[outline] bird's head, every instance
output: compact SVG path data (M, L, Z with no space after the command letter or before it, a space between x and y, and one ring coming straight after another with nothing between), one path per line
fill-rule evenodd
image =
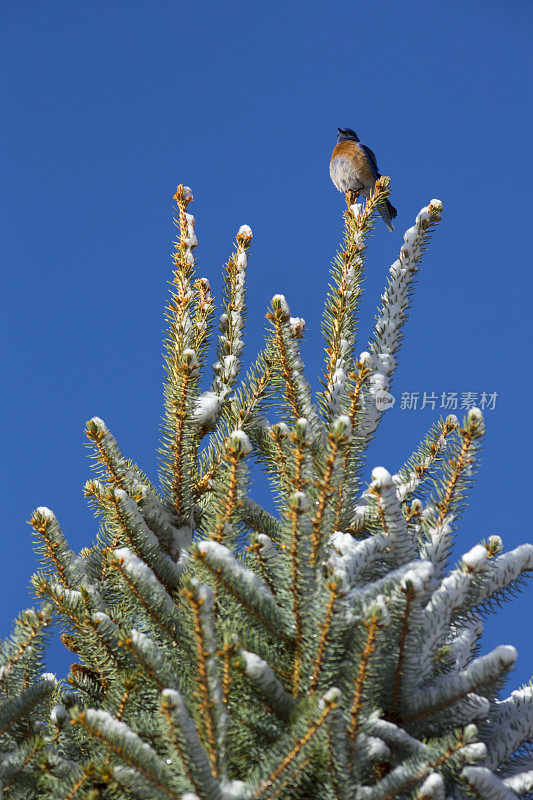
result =
M360 141L356 133L352 129L348 128L338 128L338 132L337 143L340 143L344 141L353 141L358 142Z

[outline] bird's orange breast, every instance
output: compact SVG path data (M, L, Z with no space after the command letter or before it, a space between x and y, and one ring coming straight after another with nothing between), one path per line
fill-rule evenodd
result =
M346 158L350 163L355 171L365 184L373 186L375 180L373 171L366 155L362 149L354 141L345 141L336 145L333 151L330 163L336 158Z

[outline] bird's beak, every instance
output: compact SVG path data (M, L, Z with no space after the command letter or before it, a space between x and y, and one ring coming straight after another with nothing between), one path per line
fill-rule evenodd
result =
M339 126L338 128L338 132L340 132L338 133L343 132L343 128L342 130Z

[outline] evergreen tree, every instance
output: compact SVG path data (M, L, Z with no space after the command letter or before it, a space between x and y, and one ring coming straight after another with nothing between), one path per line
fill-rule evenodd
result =
M526 685L502 701L499 694L518 654L508 645L478 656L483 616L520 585L533 566L533 545L524 545L504 554L499 536L483 540L449 569L450 549L477 461L484 429L481 411L472 408L461 423L453 415L437 422L397 475L376 467L367 481L363 458L385 408L414 281L425 249L443 208L437 199L421 210L390 270L368 349L358 355L356 332L365 250L379 204L389 195L388 178L381 178L366 206L347 205L344 244L334 262L323 322L326 355L322 389L315 401L305 376L298 345L306 323L293 317L282 294L271 299L265 348L239 383L245 316L245 275L252 232L243 225L224 273L224 304L211 386L200 392L215 310L207 279L195 279L195 237L190 190L179 185L176 195L180 236L175 244L172 289L167 311L165 410L160 489L155 487L133 462L125 458L104 422L96 417L86 424L98 474L84 489L102 523L95 543L76 556L69 547L53 512L41 506L31 517L44 567L32 579L42 607L22 613L1 653L0 774L5 798L204 800L387 800L394 798L504 800L533 797L533 685ZM53 616L63 628L62 643L76 655L65 683L42 673L43 639ZM270 479L279 513L272 515L247 496L250 459L256 459Z

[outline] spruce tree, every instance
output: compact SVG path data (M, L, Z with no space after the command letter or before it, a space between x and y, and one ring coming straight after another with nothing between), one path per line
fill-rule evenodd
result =
M292 315L282 294L271 299L265 347L242 378L245 280L252 231L245 225L237 233L235 250L225 266L223 305L211 385L201 387L212 336L214 304L207 279L196 278L194 218L187 210L193 194L181 185L175 195L179 233L173 255L172 288L167 310L165 408L160 485L156 487L122 452L103 420L94 417L86 425L98 476L86 482L85 493L101 522L95 544L74 555L53 512L42 506L31 517L44 566L31 580L41 606L22 613L1 652L0 775L5 798L194 800L390 800L394 798L508 800L533 796L533 687L530 683L501 700L501 691L518 654L508 645L479 656L483 616L516 589L533 566L532 544L505 553L497 535L483 540L450 567L453 541L478 459L484 427L481 411L472 408L461 423L454 415L437 421L400 471L393 475L380 466L367 475L364 456L386 406L414 281L431 235L441 216L442 204L434 199L418 215L389 271L369 346L361 353L356 336L365 251L380 203L389 195L388 178L381 178L365 207L355 203L346 207L344 244L334 260L324 313L325 363L321 392L314 398L298 348L306 323ZM74 656L65 682L42 672L46 633L53 619L62 627L62 641ZM255 461L270 479L278 513L270 514L249 496L250 465Z

